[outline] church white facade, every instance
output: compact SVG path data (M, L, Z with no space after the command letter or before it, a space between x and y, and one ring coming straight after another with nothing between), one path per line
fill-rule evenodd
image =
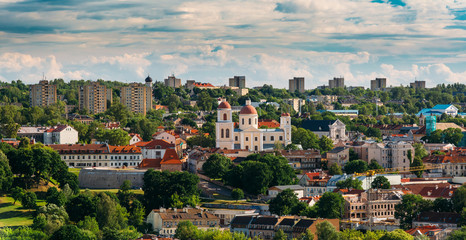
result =
M219 104L217 113L218 117L216 125L216 147L223 149L245 149L251 151L260 151L273 149L276 142L283 144L285 146L291 143L291 116L287 113L283 113L280 118L280 127L277 129L258 129L258 115L256 110L253 106L246 104L241 110L239 114L239 119L238 128L235 128L235 125L232 119L232 110L230 104L225 101Z

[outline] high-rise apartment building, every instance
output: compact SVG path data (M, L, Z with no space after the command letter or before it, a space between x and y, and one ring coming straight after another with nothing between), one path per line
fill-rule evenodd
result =
M419 81L415 80L417 81L410 83L410 85L412 88L421 89L425 89L426 87L426 82L424 81Z
M246 88L246 81L245 76L234 76L233 78L229 78L229 86L232 87Z
M289 91L291 92L295 92L296 90L302 93L305 91L305 82L304 77L294 77L294 78L289 80Z
M30 105L31 107L36 106L43 107L48 106L57 102L57 87L56 85L52 85L46 80L41 80L38 84L30 85Z
M123 105L127 106L130 111L144 115L150 110L152 109L152 88L147 84L149 83L144 84L140 83L132 83L128 85L130 86L122 87L121 90L120 97L120 101Z
M97 82L91 82L93 83L83 86L81 86L79 90L79 110L87 109L91 113L96 114L104 112L107 110L107 99L112 103L112 90L105 87L107 86L102 85Z
M165 84L165 86L168 86L173 88L177 88L181 87L181 79L177 78L173 75L172 76L168 76L168 78L164 80Z
M376 78L375 80L371 80L371 90L373 91L382 90L386 88L386 84L387 82L386 78Z
M329 80L329 88L344 88L345 86L344 82L344 78L342 77L338 78L334 77L332 81L332 79Z

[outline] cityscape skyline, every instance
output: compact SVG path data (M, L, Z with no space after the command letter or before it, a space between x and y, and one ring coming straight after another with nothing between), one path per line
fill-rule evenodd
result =
M215 85L228 85L228 79L234 76L246 76L249 87L270 84L278 88L287 88L289 78L304 77L307 90L325 84L334 77L344 76L346 86L359 86L370 87L370 80L377 78L387 78L387 86L407 85L416 80L426 80L426 87L465 81L466 71L466 3L455 1L388 0L358 1L341 0L323 1L158 1L154 3L147 1L134 1L130 3L103 1L67 1L63 2L31 0L21 1L0 0L0 14L4 22L0 29L0 81L9 81L19 79L27 83L38 83L44 73L47 79L62 78L66 80L77 79L93 80L100 79L127 82L142 82L149 73L157 82L172 74L183 80L193 79L199 82L209 82Z

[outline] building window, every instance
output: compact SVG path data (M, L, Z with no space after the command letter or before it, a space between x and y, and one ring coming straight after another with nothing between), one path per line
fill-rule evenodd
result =
M258 146L255 146L255 151L258 151Z
M274 136L271 136L270 139L272 141L274 141Z
M235 141L238 141L238 136L235 136Z
M283 137L281 136L279 136L279 140L282 141L283 139Z
M259 138L255 137L255 141L258 141L258 139Z
M224 138L224 129L221 129L221 138Z
M229 136L230 134L230 130L228 129L226 129L226 138L227 138L231 137Z
M266 141L266 137L264 135L263 137L263 141Z
M244 117L242 120L242 125L244 125Z
M245 141L248 141L249 140L247 136L245 139Z
M223 119L224 120L226 121L227 119L227 114L225 113L224 112Z
M251 118L249 118L249 125L251 125Z

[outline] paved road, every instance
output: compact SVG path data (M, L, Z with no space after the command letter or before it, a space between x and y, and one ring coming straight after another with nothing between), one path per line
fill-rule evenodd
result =
M231 190L230 190L226 188L215 184L202 179L200 179L200 183L199 184L201 188L210 192L214 192L224 196L231 197Z

